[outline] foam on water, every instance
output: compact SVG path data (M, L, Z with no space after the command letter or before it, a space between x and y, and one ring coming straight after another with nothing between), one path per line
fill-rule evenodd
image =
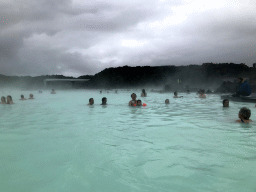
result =
M120 91L116 94L111 90L109 94L105 92L81 90L77 91L57 91L57 95L52 95L45 91L42 95L34 91L35 100L19 101L20 93L28 97L30 92L24 91L13 91L6 93L13 96L14 105L0 105L0 146L1 150L0 159L0 181L1 191L7 192L11 191L42 192L57 191L61 192L70 191L100 191L107 192L120 191L124 192L163 191L188 191L192 192L209 191L240 191L255 192L256 168L256 133L255 122L248 124L235 123L239 109L244 106L249 107L252 112L252 120L256 121L256 110L253 104L230 102L230 108L223 108L221 102L220 95L208 95L207 99L195 98L195 94L183 94L184 98L174 99L172 93L161 94L148 92L148 97L142 98L142 102L146 103L147 107L129 107L128 103L132 92L140 96L140 91ZM101 100L103 96L107 97L108 106L100 106ZM95 102L95 106L87 106L88 101L92 96ZM170 104L165 106L164 102L166 98L170 99Z

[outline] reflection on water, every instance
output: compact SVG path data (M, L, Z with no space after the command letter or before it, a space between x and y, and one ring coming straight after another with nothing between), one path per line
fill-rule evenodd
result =
M220 191L256 191L254 181L256 177L255 172L256 132L255 123L247 124L235 123L239 109L244 106L249 107L252 112L252 120L256 121L256 109L250 104L230 102L230 107L224 109L219 95L209 95L207 99L195 98L195 94L178 94L185 97L178 99L173 99L173 93L167 94L149 93L147 97L141 99L142 103L146 103L147 107L128 107L131 92L118 91L118 97L113 91L107 94L96 91L78 91L72 92L58 91L56 95L51 95L45 91L41 94L31 92L36 99L32 101L19 101L19 92L10 92L16 105L0 105L0 145L1 149L0 162L0 184L3 191L126 191ZM100 105L102 97L107 97L108 106ZM88 106L87 102L90 97L94 98L94 106ZM167 106L164 102L167 97L171 103ZM30 94L23 91L24 95Z

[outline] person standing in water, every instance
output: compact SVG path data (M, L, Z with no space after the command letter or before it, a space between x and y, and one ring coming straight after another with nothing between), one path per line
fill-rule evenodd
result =
M100 105L107 105L107 99L108 98L104 97L102 99L102 104Z
M51 94L56 94L55 90L53 89L52 88Z
M26 100L28 99L24 98L24 95L21 95L21 99L18 100Z
M130 101L128 105L130 106L134 106L134 103L136 106L137 102L136 97L137 99L137 97L135 93L132 93L131 96L132 100Z
M243 123L248 123L253 121L250 119L251 114L251 110L245 107L244 107L242 108L241 108L238 114L238 116L240 120L236 120L236 122Z
M94 104L94 100L95 99L91 98L90 97L89 102L87 105L93 105Z
M7 104L6 99L3 95L1 98L1 100L0 104Z
M34 99L33 96L33 94L28 95L31 97L28 99Z
M147 96L147 92L146 94L145 89L142 89L141 97L146 97Z
M224 99L223 102L223 107L229 107L229 100L228 99Z
M7 104L14 104L11 96L9 94L7 97Z

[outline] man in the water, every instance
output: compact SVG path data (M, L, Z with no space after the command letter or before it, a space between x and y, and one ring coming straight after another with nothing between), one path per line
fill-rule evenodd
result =
M94 104L94 100L95 99L91 98L90 97L89 102L87 105L93 105Z
M253 121L250 119L251 114L251 110L245 107L244 107L242 108L241 108L238 114L238 116L240 120L235 121L237 122L242 123L248 123Z
M31 97L28 99L34 99L33 96L33 94L28 95Z
M228 99L224 99L223 102L223 107L229 107L229 100Z
M104 97L102 99L102 104L100 105L107 105L107 99L108 98Z
M232 95L233 97L248 96L252 93L251 88L247 81L244 79L240 77L238 79L239 85L240 83L238 91L234 94Z
M26 100L28 99L24 98L24 95L21 95L21 99L18 100Z
M56 94L55 90L53 89L52 88L51 94Z
M132 100L130 101L128 105L130 106L134 106L134 104L137 104L137 100L136 99L137 97L135 93L132 93L131 96Z
M1 98L1 100L0 104L7 104L6 99L3 95Z
M165 104L169 104L169 99L166 99L165 102Z

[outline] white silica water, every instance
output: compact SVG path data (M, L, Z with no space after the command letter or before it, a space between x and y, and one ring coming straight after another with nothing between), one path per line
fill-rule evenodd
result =
M119 90L117 94L113 91L100 93L99 90L83 90L61 91L56 90L57 94L53 95L49 91L45 91L41 94L32 90L35 100L19 101L21 93L28 99L29 91L5 91L2 96L11 95L15 104L11 105L0 105L0 191L7 192L94 192L171 192L215 192L219 191L236 192L256 192L256 109L253 103L239 103L230 101L230 108L223 108L220 95L207 95L206 99L195 98L196 93L186 94L179 93L183 98L173 99L173 93L160 94L148 92L148 97L140 98L141 91L137 90L125 91ZM249 124L236 123L239 109L244 106L251 109L253 122ZM134 91L143 102L147 107L130 107L128 104ZM100 105L102 97L107 97L107 106ZM94 98L94 106L87 106L90 97ZM163 104L166 98L170 99L170 105Z

